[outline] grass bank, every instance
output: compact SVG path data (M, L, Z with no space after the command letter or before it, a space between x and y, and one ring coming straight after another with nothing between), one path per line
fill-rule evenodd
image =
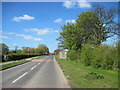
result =
M63 60L58 57L60 56L55 56L57 61L58 61L59 64L68 80L69 83L72 88L118 88L118 71L116 70L107 70L99 68L95 68L91 66L84 66L83 64L74 62L70 60Z
M29 60L23 59L21 60L17 60L14 62L8 64L0 65L0 70L2 70L12 67L25 63L31 61ZM31 59L36 59L44 57L45 56L36 56L38 57L27 58L29 59L33 60Z
M27 60L19 60L19 61L7 64L1 65L0 66L0 70L2 70L15 66L28 62L30 61Z

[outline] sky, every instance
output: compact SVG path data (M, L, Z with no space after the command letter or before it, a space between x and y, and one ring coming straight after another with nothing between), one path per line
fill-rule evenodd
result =
M9 46L10 51L15 49L15 46L18 46L18 49L21 49L23 46L36 48L39 44L45 44L49 48L50 52L53 52L56 48L57 50L58 41L55 39L58 38L60 34L58 33L61 31L61 27L67 23L68 22L75 23L76 18L77 20L77 15L82 14L80 13L85 12L91 10L93 4L97 4L93 2L90 3L86 2L71 2L67 0L68 1L62 2L2 2L2 28L0 32L1 34L2 32L2 36L0 36L1 39L2 37L2 42ZM108 2L104 3L98 2L101 4L107 7L117 7L118 4L114 2ZM110 40L112 40L113 39L109 39L104 43L110 44L115 42ZM117 22L117 17L115 19Z

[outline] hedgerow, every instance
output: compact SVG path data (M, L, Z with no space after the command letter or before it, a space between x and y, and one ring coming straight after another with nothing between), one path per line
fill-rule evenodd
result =
M2 62L7 61L20 60L26 58L28 58L36 56L40 56L40 54L36 53L9 53L11 54L7 54L5 59L3 55L0 55L1 58L2 56L2 61L1 59Z
M97 68L102 67L100 68L107 69L117 69L118 67L118 47L116 43L116 46L110 46L101 44L101 45L96 46L89 44L85 44L84 46L83 44L81 51L79 52L81 54L78 54L78 52L73 51L69 51L67 56L69 56L67 57L71 60L76 60L76 59L78 60L79 58L79 62L80 62L86 65L86 66L90 66L91 65Z

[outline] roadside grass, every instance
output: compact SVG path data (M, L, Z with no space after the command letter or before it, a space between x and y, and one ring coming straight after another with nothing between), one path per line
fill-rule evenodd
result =
M65 60L60 59L59 56L55 56L55 57L63 71L68 80L69 84L70 84L71 88L118 88L118 71L116 70L107 70L100 68L95 68L91 66L84 66L83 64L79 63L69 60L65 59ZM101 76L104 78L99 78ZM89 74L94 73L91 75ZM98 79L95 78L97 77Z
M14 62L2 65L0 65L0 70L2 70L15 66L25 63L31 61L29 60L23 59L21 60L17 60ZM45 56L38 56L37 57L27 58L28 59L32 59L30 60L41 58Z
M37 56L29 58L22 59L20 60L31 59L36 59L41 58L47 55L42 55L44 56ZM10 61L0 62L1 63L11 62L16 61L21 61L19 60L12 60Z
M19 61L7 64L1 65L0 66L0 70L1 70L11 67L21 64L28 62L28 60L19 60Z

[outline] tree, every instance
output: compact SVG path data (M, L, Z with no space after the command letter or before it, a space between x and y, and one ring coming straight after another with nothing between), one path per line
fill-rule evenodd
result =
M118 25L113 21L115 20L113 20L116 14L114 10L115 9L105 9L104 7L100 6L96 6L96 7L95 9L95 5L94 8L91 12L89 11L81 13L83 14L78 15L78 19L77 19L75 24L71 23L67 23L67 25L64 25L62 28L62 32L60 32L60 37L56 39L59 41L60 41L59 46L65 48L69 49L70 50L74 50L79 51L77 50L81 49L81 47L87 43L98 45L105 41L106 41L107 38L111 37L116 34L117 34L118 29Z
M9 50L9 47L4 43L0 43L0 53L4 54L8 54Z
M100 23L96 14L92 12L87 12L83 13L79 15L77 21L76 19L76 24L71 23L67 23L67 25L64 25L62 28L62 32L60 32L60 36L61 35L57 40L58 40L63 44L61 45L68 48L66 49L72 50L76 50L76 51L80 49L81 49L82 45L84 45L84 44L89 42L90 43L95 42L93 43L97 42L96 43L99 41L96 41L96 39L94 31L98 29L96 29L96 24L99 23ZM100 33L99 31L98 33Z
M93 4L93 9L91 11L97 14L99 18L100 21L102 21L101 25L98 25L99 28L102 28L104 25L105 31L104 33L109 33L111 34L107 34L107 38L112 36L115 35L119 35L118 30L118 23L114 21L115 16L116 16L118 11L116 10L118 10L117 7L112 8L114 7L108 8L107 8L99 4L95 4L94 6Z
M58 53L64 50L61 49L56 49L55 51L54 49L54 54L56 55L60 54Z
M100 44L104 41L105 41L107 37L106 38L107 34L108 33L103 33L106 31L104 26L102 26L100 25L104 24L103 23L101 20L100 21L98 15L95 13L91 12L87 11L89 12L85 12L79 15L77 20L76 21L76 25L79 30L81 34L81 36L83 39L82 43L85 44L85 43L89 43L96 44L96 45ZM101 26L102 27L98 27L100 26Z
M35 48L30 48L30 53L35 53Z
M44 55L49 54L49 49L46 45L42 44L40 44L35 50L36 52L41 54L43 55L46 54Z
M29 47L24 47L26 46L22 47L22 52L24 53L28 53L27 48Z
M63 43L64 47L70 50L75 49L77 50L78 48L76 47L82 45L79 43L75 43L80 41L81 40L77 38L80 38L78 37L78 33L76 27L76 25L72 23L67 23L67 25L64 25L62 28L63 31L61 32L60 33L63 38Z

